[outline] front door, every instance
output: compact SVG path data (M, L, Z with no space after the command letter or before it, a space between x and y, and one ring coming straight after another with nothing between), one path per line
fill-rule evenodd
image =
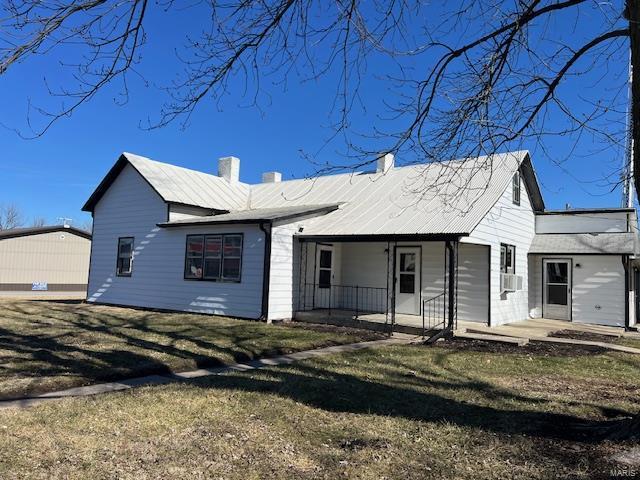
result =
M551 319L567 320L571 320L571 269L572 265L570 260L546 259L543 262L543 317Z
M336 304L335 299L332 299L332 294L336 294L332 290L334 263L333 246L329 245L319 245L318 248L316 262L316 269L315 308L330 308Z
M396 284L395 301L396 305L395 309L396 313L420 315L420 279L421 272L420 249L416 247L397 247L396 252Z

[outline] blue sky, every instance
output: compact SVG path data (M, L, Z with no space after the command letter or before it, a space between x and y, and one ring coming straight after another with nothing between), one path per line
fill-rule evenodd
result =
M138 127L140 122L156 116L165 97L160 90L131 77L129 102L122 106L116 102L118 90L115 85L104 90L70 117L60 120L41 138L26 141L7 128L0 128L0 143L3 147L0 159L0 203L14 203L24 211L27 221L39 215L54 223L57 217L71 217L76 225L85 222L90 216L80 211L82 205L121 152L127 151L206 172L216 173L217 157L235 155L241 159L241 180L252 183L258 182L263 171L280 170L285 178L300 177L313 173L314 168L301 153L314 154L319 161L340 162L341 140L325 145L332 132L327 118L335 87L335 78L330 75L317 82L300 83L298 76L291 75L286 89L267 80L262 83L270 97L262 96L261 109L246 106L248 101L240 96L240 88L232 88L219 108L207 99L196 111L185 130L177 123L151 132ZM620 189L612 192L598 181L622 161L620 149L610 149L595 155L585 155L596 147L586 135L561 170L538 151L533 151L533 160L548 208L563 208L567 201L575 207L620 206ZM0 78L0 123L10 127L24 128L29 103L53 105L43 82L44 77L53 84L66 78L58 62L68 51L31 59L17 66ZM198 13L192 9L167 15L152 11L147 31L149 37L141 68L147 77L167 80L167 72L179 67L174 58L173 47L194 26ZM389 97L389 84L370 77L363 85L367 111L354 116L353 129L364 133L378 123L383 99ZM547 140L547 148L560 150L570 150L571 140L560 137ZM369 66L371 72L385 68L385 62L373 60ZM602 73L595 71L591 79L573 80L588 83Z

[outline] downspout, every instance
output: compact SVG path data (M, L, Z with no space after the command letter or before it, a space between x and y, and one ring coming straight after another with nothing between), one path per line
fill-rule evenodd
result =
M629 255L622 255L622 262L625 274L625 330L629 329L630 325L629 312L629 287L630 283L629 272Z
M269 322L268 312L269 308L269 297L271 253L272 235L272 221L267 222L261 222L259 225L260 230L264 233L265 241L264 253L263 270L262 300L260 321ZM268 229L264 227L268 225Z

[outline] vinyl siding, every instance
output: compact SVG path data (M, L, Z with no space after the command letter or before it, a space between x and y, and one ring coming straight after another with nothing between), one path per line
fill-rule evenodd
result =
M543 282L542 273L542 258L554 258L571 259L573 264L572 277L572 321L579 323L599 324L617 326L625 326L625 286L624 269L622 263L622 257L618 255L557 255L532 255L529 260L532 271L531 300L533 317L543 316L542 295Z
M592 212L594 213L574 214L553 214L537 215L535 219L537 233L599 233L628 232L628 227L627 212L616 212L602 213Z
M211 215L212 211L208 209L197 207L190 206L173 204L169 206L169 221L173 221L186 219L194 216L198 217Z
M262 279L264 248L264 236L257 226L218 226L188 227L173 229L161 229L155 224L166 220L167 206L161 199L131 166L126 166L95 207L94 216L94 241L92 251L88 301L94 302L234 316L258 319L261 313ZM242 280L237 283L184 280L184 259L187 234L204 234L209 233L243 233ZM135 236L134 247L133 271L131 277L117 277L115 273L118 237Z
M535 234L535 218L528 198L525 182L521 184L521 201L519 206L512 203L512 186L511 181L500 198L469 236L463 238L460 242L486 245L491 248L491 273L490 277L491 303L491 325L496 325L528 319L528 252ZM523 290L500 294L500 243L510 244L516 246L516 265L515 274L523 276Z
M293 316L293 304L294 298L293 294L294 276L294 240L293 236L297 229L296 224L284 224L286 225L273 226L271 233L271 259L269 289L269 299L268 320L274 320L291 319Z
M79 236L69 232L61 231L4 239L0 241L0 284L30 284L34 282L46 282L50 284L63 284L86 285L88 277L88 272L91 240Z
M346 242L333 244L336 251L341 253L341 258L337 254L335 260L342 259L335 269L341 280L340 284L348 286L383 288L393 288L392 265L387 266L387 242ZM461 246L459 253L458 306L458 319L486 323L488 316L488 255L486 246L465 244ZM398 242L396 246L419 246L421 250L421 296L424 301L445 292L445 250L443 242ZM307 265L302 265L302 272L306 271L310 282L313 277L316 244L308 243ZM367 307L361 297L360 301L363 308ZM394 243L390 244L392 251Z

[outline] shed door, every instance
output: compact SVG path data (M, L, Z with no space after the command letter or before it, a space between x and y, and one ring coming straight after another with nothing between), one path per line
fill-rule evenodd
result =
M551 319L567 320L571 320L571 269L572 265L570 260L545 259L543 262L543 317Z
M398 247L396 250L396 305L395 312L403 314L413 314L418 315L420 312L420 249L415 247Z

